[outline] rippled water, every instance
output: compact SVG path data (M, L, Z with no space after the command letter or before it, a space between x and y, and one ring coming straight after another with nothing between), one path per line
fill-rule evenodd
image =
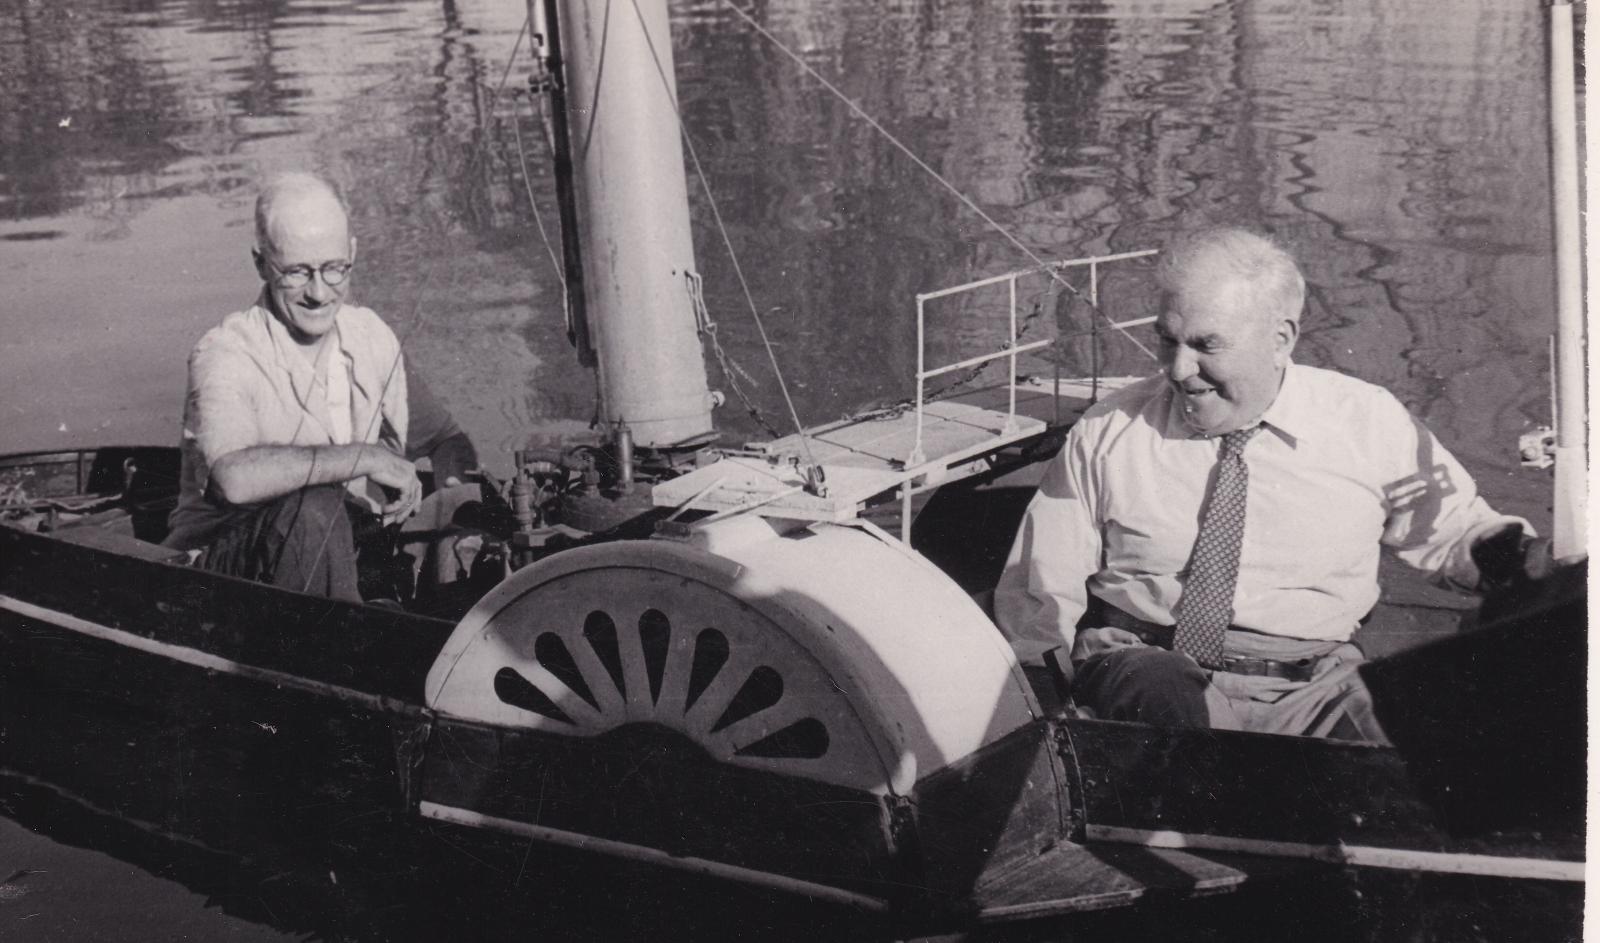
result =
M1539 5L1479 1L1325 0L1321 3L1043 0L1019 4L790 2L761 4L764 24L1041 257L1157 246L1175 227L1224 220L1272 230L1300 256L1314 289L1299 357L1387 384L1431 424L1499 501L1538 514L1545 482L1515 467L1516 434L1548 417L1547 336L1553 328L1542 35ZM253 183L270 171L311 166L349 188L361 244L358 295L406 334L409 352L498 464L529 437L578 431L593 412L592 382L575 366L564 338L558 280L535 230L528 190L551 225L553 192L544 133L524 86L527 56L509 62L524 14L516 0L349 2L174 0L0 2L0 277L6 286L0 347L0 449L176 438L186 349L209 324L250 301L256 286L247 253ZM806 423L907 396L915 357L911 293L1027 265L1027 258L753 32L719 0L672 4L681 94L688 125ZM692 186L698 257L726 347L755 380L762 413L783 427L781 402L702 192ZM999 335L997 305L964 308L935 322L934 354L969 355ZM1035 335L1081 328L1081 314L1039 293ZM1105 341L1108 369L1142 373L1150 363L1128 340ZM1068 370L1087 369L1087 343L1069 338L1058 348ZM738 408L721 417L735 439L761 432ZM1139 291L1128 291L1118 316L1148 314Z
M1388 385L1436 430L1497 504L1547 524L1548 478L1516 465L1517 434L1549 419L1547 337L1554 328L1542 5L1491 0L1034 0L1030 2L767 0L755 5L762 23L1038 255L1054 258L1156 246L1178 226L1231 221L1273 231L1296 252L1314 289L1298 358ZM530 437L581 432L593 410L593 384L566 346L559 282L537 233L529 191L548 228L555 217L547 146L516 47L525 9L519 0L0 0L0 451L110 442L176 442L187 349L208 326L254 298L249 216L255 181L274 170L315 168L347 188L361 247L356 298L384 313L495 466ZM672 3L679 86L687 124L807 424L908 396L915 362L912 293L1025 266L1029 259L746 26L721 0ZM785 413L702 190L691 185L698 259L725 347L752 376L760 410L780 427ZM978 304L936 321L933 350L952 359L978 352L998 336L1000 307ZM1025 297L1036 336L1073 334L1082 314L1042 291ZM1130 342L1110 336L1102 350L1110 372L1145 372L1151 364ZM1126 278L1111 296L1118 316L1148 315L1148 293ZM1087 370L1087 342L1064 336L1054 355L1071 372ZM732 405L720 419L736 441L761 429Z

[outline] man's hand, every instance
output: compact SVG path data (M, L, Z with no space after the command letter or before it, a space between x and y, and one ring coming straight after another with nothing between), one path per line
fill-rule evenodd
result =
M1549 575L1554 566L1551 539L1528 536L1520 523L1512 523L1475 540L1470 551L1473 560L1479 571L1479 592L1486 594L1504 591Z
M414 464L401 456L380 447L369 447L365 463L367 478L383 489L385 495L391 499L380 508L384 526L401 521L414 514L422 496L422 487Z

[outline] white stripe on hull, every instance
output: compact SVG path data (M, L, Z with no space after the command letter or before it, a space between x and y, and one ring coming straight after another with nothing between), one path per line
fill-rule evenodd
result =
M1086 828L1086 839L1161 848L1191 849L1310 859L1340 865L1543 880L1584 881L1585 863L1553 859L1500 856L1341 844L1319 844L1133 828L1090 824Z
M423 800L420 804L420 813L425 817L460 825L491 829L560 846L773 889L876 913L886 912L889 904L882 899L800 879L695 857L678 856L656 849L493 816Z
M193 648L160 641L67 614L8 596L0 595L0 609L73 632L203 669L316 694L379 711L414 716L428 716L427 710L422 706L280 671L245 664Z

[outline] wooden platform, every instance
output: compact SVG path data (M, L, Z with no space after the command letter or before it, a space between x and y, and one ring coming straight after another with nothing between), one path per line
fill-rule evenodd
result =
M1007 416L1012 388L1005 385L977 388L924 406L921 461L911 463L917 440L917 415L912 409L879 412L814 427L806 432L763 443L655 487L652 500L658 506L731 513L746 509L761 515L802 520L841 521L856 517L867 501L908 484L915 488L955 481L985 469L984 456L1073 421L1098 398L1138 378L1062 379L1054 390L1049 379L1028 379L1015 385L1016 415ZM827 489L823 496L805 491L804 467L814 463L822 468Z

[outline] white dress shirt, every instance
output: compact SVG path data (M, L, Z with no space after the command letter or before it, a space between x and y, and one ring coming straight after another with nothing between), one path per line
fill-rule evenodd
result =
M1249 468L1247 513L1232 624L1282 638L1345 642L1378 599L1379 547L1390 547L1405 563L1459 586L1475 588L1479 576L1469 553L1473 539L1517 519L1490 509L1459 462L1385 389L1332 371L1292 364L1243 456ZM1074 426L1026 513L995 594L996 618L1024 661L1037 661L1050 647L1071 646L1090 594L1151 623L1172 625L1221 438L1200 438L1186 427L1169 383L1159 375L1137 382L1096 405Z
M206 545L237 511L209 501L205 494L212 465L225 454L256 445L312 446L355 441L382 442L396 452L403 452L409 423L405 369L397 337L372 310L346 303L336 315L333 344L326 362L344 364L343 424L329 414L327 374L320 383L314 366L301 354L284 325L268 311L264 291L255 306L229 315L203 336L190 353L181 445L182 453L179 503L171 517L166 545L189 550Z

